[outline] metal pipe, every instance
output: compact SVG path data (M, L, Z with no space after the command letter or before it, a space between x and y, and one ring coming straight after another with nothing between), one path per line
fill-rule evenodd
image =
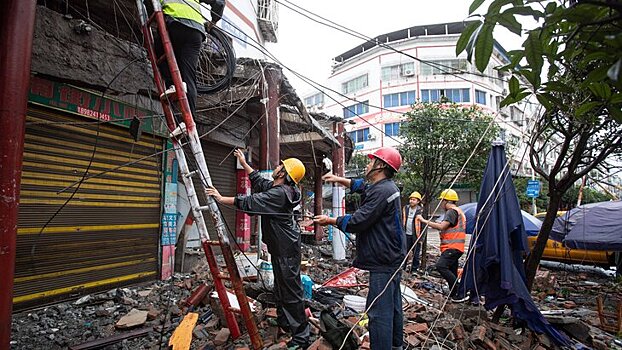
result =
M6 0L1 3L0 38L2 45L0 49L0 98L0 130L2 134L0 138L0 295L0 349L10 349L12 306L18 218L21 177L28 92L30 78L31 58L36 6L36 0Z
M333 150L333 171L335 175L342 177L344 176L345 159L344 144L344 122L334 122L334 133L339 143L339 147ZM343 260L346 258L345 251L345 247L346 243L345 238L345 233L333 227L333 238L332 242L333 252L333 259L338 260ZM333 213L333 217L343 216L345 213L345 204L344 200L345 194L345 189L340 186L334 186L332 199Z
M315 215L321 215L323 208L323 197L322 174L322 166L315 166L315 185L314 192L315 190L314 205L314 209ZM316 223L315 222L314 227L315 240L320 241L324 235L324 231L322 226Z

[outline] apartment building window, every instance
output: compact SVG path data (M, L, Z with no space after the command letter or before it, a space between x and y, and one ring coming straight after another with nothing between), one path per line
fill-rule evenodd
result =
M421 102L437 102L441 101L441 97L444 96L450 101L456 103L466 102L470 102L470 96L469 89L439 89L429 90L425 89L421 91Z
M386 123L385 126L385 134L388 136L399 136L399 132L401 123L399 122L395 122L393 123Z
M363 142L369 140L369 128L365 128L365 129L356 130L349 133L350 138L356 143Z
M451 59L449 60L429 60L420 63L420 74L423 75L457 74L468 69L467 60L463 59ZM425 63L429 62L430 64Z
M383 107L387 108L391 107L402 106L408 106L414 104L416 99L416 91L407 91L405 92L383 95Z
M486 92L478 90L475 90L475 102L479 104L486 105Z
M346 94L352 93L367 87L368 85L368 76L369 75L365 74L350 80L343 83L342 84L342 91L345 95Z
M353 117L357 115L361 115L369 112L369 110L368 101L364 101L348 107L343 108L343 117L345 118L349 118Z
M408 62L406 63L400 64L384 67L381 70L381 81L394 81L406 77L415 76L414 66L414 62Z
M324 103L324 94L322 93L318 93L313 95L306 98L305 97L304 103L305 101L305 106L308 107L323 105Z

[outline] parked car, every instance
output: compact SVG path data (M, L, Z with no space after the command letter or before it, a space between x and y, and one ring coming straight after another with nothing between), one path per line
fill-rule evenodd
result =
M542 257L542 259L570 263L608 267L615 265L615 253L607 251L586 250L580 249L573 249L565 247L563 243L549 239L545 247ZM535 245L538 236L528 236L528 246L531 251ZM542 221L546 215L546 212L540 212L534 216ZM564 215L567 211L557 211L557 217Z

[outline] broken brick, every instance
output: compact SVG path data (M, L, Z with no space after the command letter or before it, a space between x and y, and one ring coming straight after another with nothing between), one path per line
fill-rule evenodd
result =
M225 344L228 340L230 336L230 330L227 328L222 328L218 333L214 339L214 343L217 347L218 346Z
M404 328L404 332L408 334L417 333L426 333L429 329L427 324L425 323L410 323Z

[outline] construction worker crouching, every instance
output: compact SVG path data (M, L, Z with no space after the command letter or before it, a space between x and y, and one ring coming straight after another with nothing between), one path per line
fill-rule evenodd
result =
M457 279L458 262L464 252L466 235L466 219L464 214L457 204L459 198L456 192L451 189L444 189L440 195L441 206L445 211L445 215L443 221L438 223L427 220L419 216L420 221L432 228L440 230L440 245L441 255L435 266L436 269L440 274L449 284L450 296L454 301L463 301L457 299L458 292Z
M365 170L366 184L363 179L349 179L329 174L322 177L325 181L339 184L350 188L351 192L360 193L362 198L360 207L352 214L334 218L323 215L316 216L313 220L321 225L334 225L344 232L352 232L357 234L356 244L357 254L352 266L369 271L369 289L367 297L367 305L369 321L370 345L372 350L403 349L403 323L402 300L400 289L401 265L405 257L405 239L402 229L401 214L400 191L392 179L401 166L402 159L398 151L391 147L384 147L368 155L370 160Z
M244 154L239 150L235 150L234 154L251 179L252 195L239 195L235 197L224 197L214 188L206 190L206 194L212 196L217 202L235 207L252 215L261 213L262 217L261 224L263 239L271 256L274 276L274 291L277 303L277 322L280 327L291 332L292 340L288 344L288 348L297 348L306 349L309 344L310 329L305 311L303 288L300 275L301 261L301 233L300 228L294 219L294 208L301 202L301 194L296 185L301 181L305 174L305 168L302 162L295 158L284 159L272 173L272 181L265 179L246 162Z
M420 204L422 197L419 192L415 191L409 197L409 204L403 207L402 212L402 220L407 243L406 248L407 252L410 252L414 245L413 258L410 273L417 272L420 265L420 256L422 243L421 238L421 222L417 217L423 213ZM404 264L404 270L406 270L407 264Z

